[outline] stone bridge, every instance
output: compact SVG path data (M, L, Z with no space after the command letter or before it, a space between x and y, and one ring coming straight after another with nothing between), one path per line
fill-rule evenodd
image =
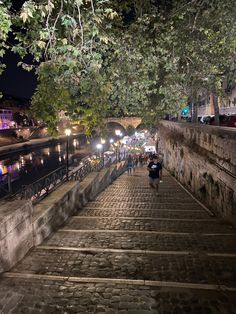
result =
M111 117L106 119L108 125L109 124L117 124L121 125L124 129L128 129L126 128L131 125L132 126L135 128L137 128L141 123L142 119L139 117L127 117L119 118Z

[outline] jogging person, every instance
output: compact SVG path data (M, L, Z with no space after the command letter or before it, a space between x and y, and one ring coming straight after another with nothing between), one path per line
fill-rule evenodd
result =
M148 164L147 169L149 172L149 183L150 187L156 189L157 193L158 192L159 184L160 180L162 180L162 166L158 157L156 156L154 156L152 161Z

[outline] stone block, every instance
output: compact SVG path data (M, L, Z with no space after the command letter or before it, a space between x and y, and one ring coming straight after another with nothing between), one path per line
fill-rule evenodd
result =
M32 213L33 209L31 202L24 201L20 200L14 201L7 201L1 202L0 207L0 272L8 270L16 263L21 260L33 245Z

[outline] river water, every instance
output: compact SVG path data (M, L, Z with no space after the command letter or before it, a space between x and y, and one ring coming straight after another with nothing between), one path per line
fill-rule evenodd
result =
M7 194L8 190L8 182L11 181L12 192L14 193L18 191L22 185L27 185L38 180L40 178L48 174L61 166L66 164L66 142L59 143L55 143L43 148L30 149L21 153L11 154L3 159L0 158L0 198ZM85 137L71 139L69 146L69 164L78 165L82 158L84 158L87 154L85 149Z

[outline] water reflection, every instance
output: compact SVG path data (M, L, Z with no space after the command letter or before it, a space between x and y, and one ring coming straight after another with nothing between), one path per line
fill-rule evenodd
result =
M26 185L31 183L37 180L41 177L44 176L63 165L66 163L66 143L62 143L60 144L56 144L51 146L36 150L25 153L11 155L11 157L0 160L0 188L7 185L9 178L9 174L12 185L13 192L16 192L22 185ZM70 164L74 164L79 162L84 156L80 151L80 143L78 139L73 139L69 146L69 158ZM1 188L0 191L0 196L3 196L5 193Z

